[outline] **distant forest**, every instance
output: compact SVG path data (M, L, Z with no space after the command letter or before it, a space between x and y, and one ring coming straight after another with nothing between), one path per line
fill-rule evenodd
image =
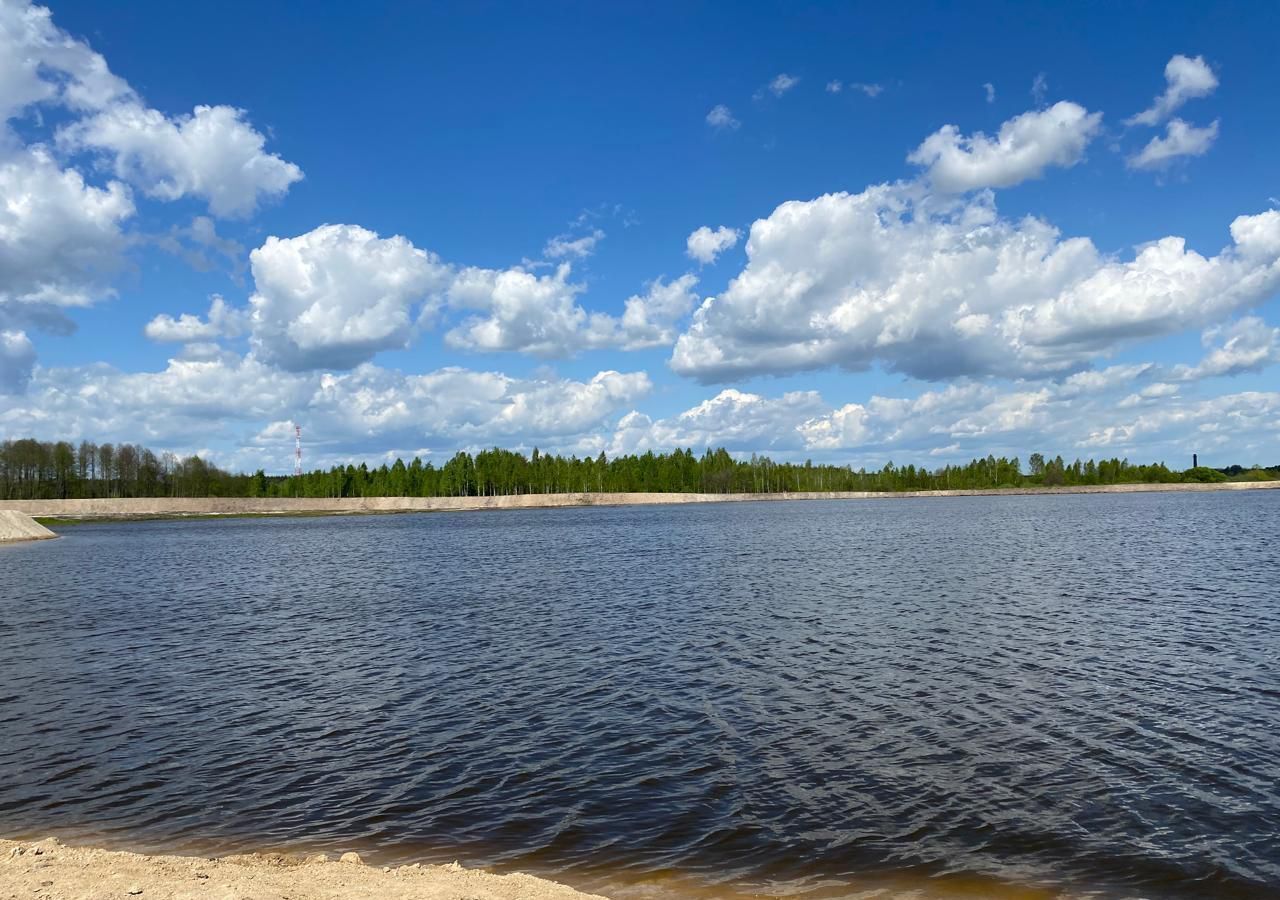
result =
M889 463L875 471L828 464L777 462L765 457L735 458L722 448L696 455L690 450L620 456L576 457L491 449L474 454L459 452L439 467L419 459L375 467L347 465L309 472L299 477L229 473L196 456L183 458L130 444L46 442L27 439L0 443L0 499L112 498L121 497L273 497L484 496L537 493L636 492L772 493L794 491L892 491L1280 479L1280 467L1168 469L1163 463L1136 465L1122 459L1067 461L1032 453L1025 466L1018 458L991 457L934 469Z

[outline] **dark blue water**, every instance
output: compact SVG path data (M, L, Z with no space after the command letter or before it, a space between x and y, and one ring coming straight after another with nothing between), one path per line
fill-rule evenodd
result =
M586 887L662 894L703 882L763 893L878 896L900 889L1021 895L1090 894L1109 897L1280 897L1280 492L740 504L306 519L130 523L69 527L60 541L0 548L0 834L45 835L142 848L223 852L263 846L367 851L380 861L444 859L551 873Z

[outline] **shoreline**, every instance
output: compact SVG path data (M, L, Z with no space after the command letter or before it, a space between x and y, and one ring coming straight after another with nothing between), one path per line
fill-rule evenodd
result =
M496 872L452 862L414 862L386 865L364 858L358 852L256 849L220 854L181 850L128 850L50 837L0 840L0 900L31 896L41 900L209 900L214 897L235 900L497 900L655 900L746 900L787 897L800 882L738 882L673 870L647 873L610 873L607 869L591 868L577 872L578 889L560 881L558 873ZM1005 880L988 875L953 873L942 875L904 871L874 871L806 884L803 895L833 900L860 897L909 900L1067 900L1077 895L1065 887ZM590 891L608 890L609 896Z
M6 509L0 503L0 544L7 543L55 539L57 535L32 517L26 514Z
M169 854L155 855L65 845L54 837L36 841L0 840L0 896L33 896L55 900L92 900L125 897L183 900L214 897L290 898L294 900L549 900L608 900L543 878L521 873L501 875L453 864L382 867L366 865L357 853L297 855L277 853L252 853L212 858Z
M0 542L57 536L32 519L82 521L206 517L256 517L563 508L575 507L671 505L693 503L798 501L803 500L893 500L985 496L1036 496L1066 494L1107 494L1171 492L1280 490L1280 481L1259 482L1163 483L887 492L795 492L718 494L686 493L586 493L534 494L469 497L259 498L109 498L53 500L0 500Z

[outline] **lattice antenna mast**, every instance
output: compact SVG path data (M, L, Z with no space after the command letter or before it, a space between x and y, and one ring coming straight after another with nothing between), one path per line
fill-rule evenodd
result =
M300 425L295 425L295 455L294 476L300 476L303 474L302 467L302 447L301 430Z

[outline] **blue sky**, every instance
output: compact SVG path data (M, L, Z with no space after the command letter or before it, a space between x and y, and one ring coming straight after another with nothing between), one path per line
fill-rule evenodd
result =
M711 445L877 467L888 459L936 464L991 452L1124 456L1183 464L1192 451L1213 463L1279 462L1280 187L1275 154L1280 63L1263 36L1278 33L1280 10L1253 3L1035 9L1025 4L863 8L780 4L287 6L58 3L49 9L0 0L0 175L0 419L0 436L130 441L278 472L291 466L291 422L301 423L312 464L494 445L596 453Z

